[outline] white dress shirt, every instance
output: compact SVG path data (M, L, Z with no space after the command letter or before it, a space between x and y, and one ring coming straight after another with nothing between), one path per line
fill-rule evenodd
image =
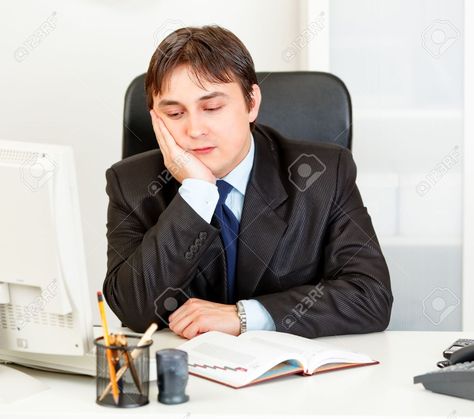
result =
M182 186L179 188L179 192L182 197L206 222L210 223L216 207L219 197L218 189L216 185L204 180L188 178L183 180ZM250 150L246 156L232 171L222 178L233 187L226 199L225 203L234 214L239 222L240 222L247 185L253 165L255 148L252 134L251 139ZM276 330L275 324L269 313L261 303L253 299L248 300L242 300L246 314L247 320L247 330Z

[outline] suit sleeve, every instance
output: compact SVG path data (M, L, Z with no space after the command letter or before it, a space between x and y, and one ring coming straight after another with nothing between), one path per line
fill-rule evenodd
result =
M340 150L337 173L336 190L333 196L324 247L324 266L321 277L314 278L314 283L294 287L282 292L252 297L260 302L269 312L275 323L277 331L291 333L311 338L330 335L376 332L384 330L389 324L393 299L391 291L389 272L368 213L364 206L356 184L356 167L351 154L347 149Z
M113 167L106 171L107 184L106 189L109 199L107 218L107 274L102 288L108 304L122 322L135 331L142 332L155 320L160 326L167 325L163 320L169 312L165 310L160 298L174 296L178 299L192 279L200 258L218 234L218 230L200 217L178 193L166 208L161 212L155 225L146 230L134 211L133 206L128 204L121 190L119 180Z

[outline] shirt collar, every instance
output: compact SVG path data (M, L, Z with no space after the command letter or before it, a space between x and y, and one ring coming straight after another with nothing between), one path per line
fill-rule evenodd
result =
M254 139L252 133L250 133L251 140L249 152L243 160L230 172L221 179L224 180L237 190L243 195L245 195L245 193L251 170L253 166L254 154Z

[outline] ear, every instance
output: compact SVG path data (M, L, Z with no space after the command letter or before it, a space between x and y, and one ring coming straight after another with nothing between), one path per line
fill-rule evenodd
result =
M252 85L252 103L251 107L249 111L249 122L253 122L256 120L261 102L262 98L261 97L261 92L259 87L257 84L253 84L255 85Z

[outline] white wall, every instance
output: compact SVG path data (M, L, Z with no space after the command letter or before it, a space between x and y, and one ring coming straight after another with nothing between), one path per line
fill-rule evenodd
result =
M474 252L474 139L474 122L470 116L464 119L465 150L464 171L464 210L463 219L464 223L463 236L463 292L466 302L474 293L474 260L472 256ZM471 116L474 114L474 14L474 2L465 0L465 36L464 81L465 85L464 106L464 114ZM463 330L474 330L474 304L463 304Z
M0 2L0 138L22 141L43 142L73 145L76 155L88 270L93 306L96 288L100 290L106 269L106 218L105 169L120 159L123 98L127 85L137 75L145 71L154 48L171 28L187 25L220 24L235 32L248 47L254 58L258 71L271 70L275 71L309 69L329 70L342 78L351 92L354 110L354 155L358 165L360 186L389 261L396 298L393 321L396 328L457 329L460 324L460 305L443 323L435 324L421 311L432 290L449 288L461 297L461 161L425 196L417 196L415 187L458 145L463 145L463 0L316 0L166 1L162 0L114 1L107 0L35 1ZM457 29L456 40L444 53L437 56L423 45L422 37L437 19L449 20ZM405 205L400 204L398 181L406 176ZM412 285L422 283L417 296ZM443 266L432 270L433 260ZM290 58L284 53L289 50L297 53ZM41 26L45 35L36 37ZM97 310L92 310L97 323Z
M294 40L299 28L299 2L292 0L242 0L237 2L212 0L200 1L99 1L95 0L55 1L34 1L0 2L0 138L11 140L73 145L76 157L82 215L92 303L97 289L101 289L106 269L106 220L107 198L105 191L105 169L121 158L121 127L124 93L129 82L137 75L145 72L151 55L156 45L171 27L187 25L219 24L233 31L247 46L252 54L258 71L269 70L280 71L298 69L299 58L287 61L282 58L282 51ZM41 26L45 35L39 38L35 35ZM98 322L98 311L94 309L94 320Z
M460 330L462 316L462 168L464 156L464 127L463 96L465 89L463 78L464 42L464 0L331 0L329 11L330 71L342 78L351 93L353 108L353 154L358 167L358 184L373 221L390 270L394 302L390 328L408 330ZM465 301L469 301L469 294L464 294Z

